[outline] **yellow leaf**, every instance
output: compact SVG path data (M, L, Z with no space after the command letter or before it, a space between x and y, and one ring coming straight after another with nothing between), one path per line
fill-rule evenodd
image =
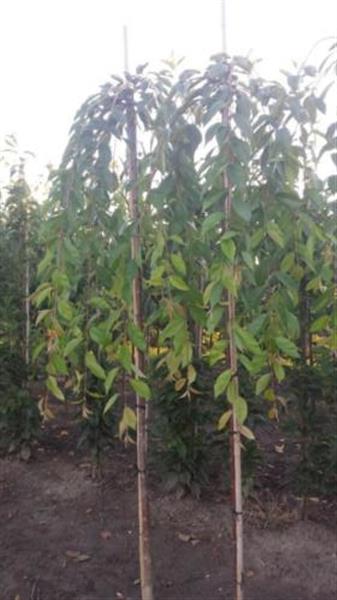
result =
M219 420L218 424L217 429L220 430L224 429L229 421L232 415L233 410L227 410L226 412L222 414Z
M136 428L137 423L137 419L136 414L134 410L127 406L124 409L123 417L125 420L128 427L135 430Z
M197 373L193 365L190 364L188 367L187 372L188 383L191 384L195 381L197 374Z
M241 434L242 435L248 439L251 440L255 440L255 436L253 432L247 427L243 425L239 425L239 430Z
M182 378L178 380L177 380L175 384L175 389L176 391L180 391L184 386L186 382L186 378Z
M278 422L278 411L276 407L272 407L268 412L268 418L272 420L277 420Z
M136 414L134 410L127 406L124 409L122 417L119 423L119 437L122 438L124 434L127 430L129 428L135 430L136 430L137 424L137 419Z
M264 392L264 398L267 400L272 402L275 401L276 398L274 390L271 387Z

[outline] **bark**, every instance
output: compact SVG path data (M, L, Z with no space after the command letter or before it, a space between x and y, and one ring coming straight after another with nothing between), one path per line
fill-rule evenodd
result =
M197 359L200 359L202 356L203 326L199 324L195 324L194 330L195 346L195 355ZM199 289L202 293L203 290L204 284L204 279L202 273L199 277Z
M153 600L152 563L150 545L150 521L147 484L147 475L146 470L147 464L147 444L146 401L137 394L136 398L137 412L137 457L138 479L138 508L139 530L139 553L141 588L141 600ZM127 109L128 171L130 185L129 198L129 208L132 221L137 225L131 241L131 250L132 258L138 266L138 271L133 280L132 291L132 303L133 323L143 332L142 293L141 246L139 223L139 211L137 181L138 175L137 152L137 139L136 116L134 106L133 94L130 89L128 100ZM137 370L144 372L145 362L144 353L135 346L134 353L134 361Z
M26 221L25 228L25 293L24 291L25 297L25 358L26 372L28 377L28 372L30 361L30 333L31 329L30 316L30 269L29 246L29 235L28 224Z

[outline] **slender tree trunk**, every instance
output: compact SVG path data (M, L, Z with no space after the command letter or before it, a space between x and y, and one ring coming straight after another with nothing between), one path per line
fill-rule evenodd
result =
M243 600L243 522L242 499L241 449L241 442L235 408L233 405L233 411L230 423L230 451L231 473L231 487L233 518L233 527L235 550L235 600ZM236 387L237 396L239 392L239 383L237 375L237 352L234 335L234 331L236 308L236 303L234 295L228 291L226 301L227 299L228 310L227 331L229 344L228 353L228 361L229 367L235 375L233 380ZM224 210L225 210L225 228L229 230L232 210L232 195L228 179L227 172L224 172L224 186L227 191ZM228 109L223 112L222 119L224 126L228 125L229 116Z
M310 301L306 287L308 281L308 277L304 277L300 285L300 291L299 289L300 297L300 342L303 360L305 364L310 364L312 355L311 341L310 328Z
M137 408L137 457L138 479L138 508L139 530L139 551L141 590L142 600L153 600L152 562L150 548L150 519L147 486L146 460L147 456L147 435L146 412L146 401L137 394L136 398ZM132 292L133 316L133 321L137 328L143 331L142 294L141 247L139 224L139 214L137 180L138 176L137 151L137 133L133 94L130 89L127 108L128 167L128 173L130 185L129 198L129 207L131 219L135 225L135 229L131 242L132 259L136 262L138 269L137 273L133 280ZM135 366L137 370L144 372L145 362L144 353L135 346L134 353Z
M195 324L194 332L195 342L195 355L198 360L202 357L202 346L203 330L203 326L199 324ZM203 274L200 274L199 279L198 286L200 291L202 292L204 285L204 279Z
M24 290L25 298L25 363L27 375L28 377L28 372L30 361L30 332L31 328L30 317L30 269L29 246L29 233L28 224L26 221L25 228L25 292Z
M310 296L306 289L308 279L305 275L300 286L300 299L299 303L300 315L300 344L303 364L302 368L313 367L313 360L312 337L310 332L311 318ZM309 413L313 408L313 398L310 390L310 386L304 386L299 403L301 422L301 444L302 460L306 468L309 460L308 452L310 441ZM308 493L307 486L305 486L303 497L302 512L301 516L304 521L307 518L308 504Z

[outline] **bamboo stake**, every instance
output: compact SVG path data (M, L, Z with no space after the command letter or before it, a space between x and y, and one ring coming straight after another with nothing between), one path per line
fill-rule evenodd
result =
M242 501L241 447L241 442L236 413L234 405L232 415L230 422L230 450L232 498L233 522L235 550L235 600L243 600L243 524ZM236 390L236 396L239 396L239 383L237 375L237 352L234 335L234 329L236 309L236 303L234 295L228 291L227 294L228 314L227 328L229 347L229 354L228 359L229 367L235 375L233 379ZM229 229L232 207L232 196L226 171L224 177L224 186L227 190L227 194L225 202L225 228ZM228 111L223 112L223 123L228 124Z
M230 422L230 453L231 475L231 487L233 518L233 529L235 549L235 600L243 600L243 575L244 571L243 552L243 525L242 492L241 453L241 438L239 430L235 407L233 406L232 416ZM236 303L235 296L229 291L227 292L228 318L227 324L229 347L229 354L228 359L229 367L234 374L234 383L236 390L236 397L239 393L239 383L237 373L237 352L234 335L234 330L236 311ZM224 210L225 214L225 229L229 230L232 210L232 192L229 183L227 172L225 169L223 182L224 187L227 191ZM223 52L227 52L225 0L221 0L222 45ZM226 127L229 122L229 106L222 112L222 122Z
M152 564L150 548L150 520L147 487L146 461L147 456L146 407L146 401L137 394L136 398L137 414L137 448L138 492L139 545L139 551L141 590L142 600L153 600ZM136 262L138 269L137 273L133 280L132 289L132 302L133 322L137 328L143 331L142 292L141 253L141 245L139 223L139 212L137 183L138 175L136 115L134 107L134 99L132 90L130 89L127 106L128 171L130 185L129 198L129 207L131 219L135 225L135 230L131 240L131 246L132 260ZM139 348L134 347L134 359L137 372L144 372L145 362L144 354Z
M129 54L128 35L128 30L126 25L124 25L123 28L123 36L124 56L124 68L125 72L129 72Z
M227 51L227 45L226 24L226 0L221 0L221 33L222 51L225 52Z

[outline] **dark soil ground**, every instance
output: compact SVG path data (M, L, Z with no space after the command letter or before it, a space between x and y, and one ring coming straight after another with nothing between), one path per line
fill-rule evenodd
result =
M0 460L0 600L139 600L140 592L138 576L136 478L134 448L125 449L118 444L105 463L104 479L98 482L92 479L89 455L75 452L77 431L61 415L45 427L43 438L27 462L9 458ZM337 553L335 512L333 503L315 498L310 500L306 521L301 520L301 503L269 485L281 473L283 450L280 441L281 450L275 452L275 461L270 463L270 472L261 473L262 489L246 502L245 546L246 600L334 600L337 596ZM152 483L151 490L153 550L157 600L222 600L234 598L231 585L233 547L228 499L221 485L209 491L201 501L165 494L157 483ZM267 442L275 446L275 434Z

